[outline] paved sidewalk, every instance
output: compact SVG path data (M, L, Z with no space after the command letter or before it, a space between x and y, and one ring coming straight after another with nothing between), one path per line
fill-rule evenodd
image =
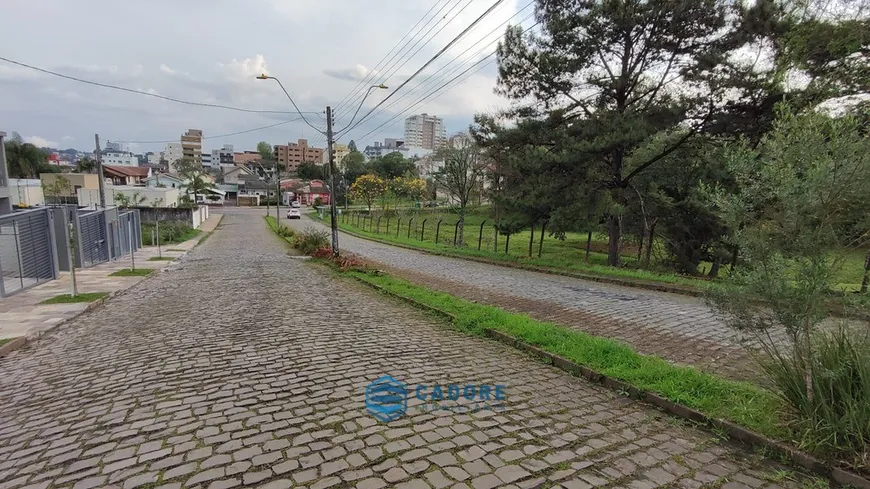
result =
M59 279L47 282L6 298L0 299L0 339L39 335L60 323L81 313L88 307L88 303L40 305L42 301L55 296L71 292L71 275L67 272L63 272ZM76 270L76 283L78 293L99 292L116 292L128 289L146 277L113 277L109 274L121 269L131 268L132 264L129 254L121 259L104 263L88 268ZM162 246L159 254L166 257L180 257L195 246L204 233L213 231L221 219L222 214L214 214L200 226L201 233L196 237L182 243ZM173 262L167 261L148 261L149 258L159 256L157 247L147 246L134 253L136 268L163 269Z
M811 481L799 473L779 472L783 467L669 417L650 407L550 367L504 344L459 333L441 321L287 254L286 245L266 229L263 220L229 212L219 232L173 267L47 335L0 362L0 489L97 488L229 489L239 487L291 488L504 488L639 489L655 488L798 489ZM434 394L434 386L447 384L504 385L504 409L466 412L422 410L415 384ZM366 385L387 373L407 384L408 411L396 421L381 423L365 409Z

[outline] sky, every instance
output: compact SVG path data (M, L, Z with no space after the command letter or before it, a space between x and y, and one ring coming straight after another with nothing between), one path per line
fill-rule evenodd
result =
M0 131L17 131L26 140L42 146L93 151L95 133L104 141L130 141L133 152L159 151L191 127L205 132L204 150L232 143L237 151L255 149L257 141L279 144L303 138L322 146L326 105L336 109L336 129L346 128L366 86L384 82L390 89L372 91L359 112L363 116L483 13L495 0L90 0L3 0L0 28L0 56L70 76L190 101L261 110L288 111L282 114L249 113L194 106L88 85L23 68L0 60ZM425 112L443 117L449 134L467 129L475 113L496 111L510 102L494 93L497 74L496 62L480 64L460 78L457 85L418 106L412 104L493 51L507 24L532 25L530 0L505 0L445 53L351 131L340 134L339 142L354 140L360 148L387 137L402 138L404 117ZM267 129L231 136L223 136L299 118L276 81L254 79L262 71L279 78L314 128L298 120ZM398 113L392 122L370 134Z

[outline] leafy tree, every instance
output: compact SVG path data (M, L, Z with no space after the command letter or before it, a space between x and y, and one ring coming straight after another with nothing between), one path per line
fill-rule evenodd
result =
M393 152L378 158L371 160L368 165L368 170L382 178L387 180L402 176L413 174L415 173L415 166L413 162L407 159L399 152Z
M361 176L366 173L365 157L361 152L352 151L342 160L343 169L346 180L351 183Z
M312 162L302 162L297 169L297 176L302 179L307 180L312 180L317 179L322 180L326 178L324 166L316 164Z
M188 158L182 158L173 163L173 166L178 174L185 177L196 173L204 170L202 166L196 163L194 159Z
M201 194L207 190L215 188L215 185L211 182L205 169L194 161L188 158L184 158L177 161L174 165L178 172L186 181L180 186L185 192L189 200L189 195L193 193L193 205L195 205L199 194Z
M372 206L377 199L382 197L387 190L387 182L376 175L368 174L357 178L350 188L350 194L355 199L359 199L365 202L370 213Z
M459 213L458 230L458 246L464 245L464 230L466 211L476 193L480 190L481 183L489 160L484 157L478 145L467 139L462 139L440 151L439 155L444 161L443 166L432 175L436 183L447 191L458 208Z
M257 144L257 151L260 155L263 161L269 161L273 160L273 147L267 141L262 141Z
M64 197L68 196L72 193L74 188L69 179L63 176L58 176L53 183L48 184L43 180L41 184L45 197L52 197L55 204L59 203L60 197Z
M129 196L123 193L117 193L113 195L114 200L117 202L120 207L134 207L139 205L146 201L148 197L142 195L138 190Z
M47 154L32 144L21 142L20 136L14 137L18 133L14 133L12 138L5 142L5 146L9 176L13 178L39 178L39 173L57 173L61 170L54 165L48 164Z
M356 144L354 140L351 140L348 145L349 152L352 153L358 152L358 149Z
M80 173L91 173L96 170L96 162L92 159L88 157L83 157L76 163L75 172Z
M729 2L722 0L678 0L670 2L627 0L578 2L574 0L537 0L537 14L542 26L540 34L525 34L520 26L510 27L498 49L499 69L498 92L523 104L507 115L540 116L546 123L550 137L541 144L570 152L566 157L589 169L580 173L591 179L590 186L607 192L610 198L608 263L616 266L620 263L621 213L626 205L633 180L703 130L712 110L712 89L701 76L720 63L732 45ZM628 162L635 150L648 142L650 137L669 130L674 137L656 153L643 160ZM687 127L682 133L673 130L679 127Z
M870 144L856 118L848 117L833 119L814 111L798 114L784 108L773 126L773 130L755 145L745 141L728 149L726 161L739 186L735 192L714 191L713 200L724 221L735 231L730 239L741 248L745 261L725 287L713 289L710 299L728 322L739 329L753 332L768 358L763 367L782 397L793 407L803 444L824 443L848 448L851 453L866 453L870 422L865 408L870 399L870 361L862 333L854 337L846 322L827 324L822 332L819 325L828 317L827 303L843 264L842 251L857 244L865 244L870 230L866 210L870 204Z

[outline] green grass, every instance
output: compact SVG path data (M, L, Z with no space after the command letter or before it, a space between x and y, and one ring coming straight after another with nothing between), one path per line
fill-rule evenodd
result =
M68 294L64 294L53 297L40 302L40 304L60 304L73 303L92 302L108 296L108 292L93 292L91 293L82 293L78 294L74 297Z
M190 226L186 224L177 222L161 222L159 229L160 245L175 244L184 242L194 238L200 234L200 230L194 229ZM142 239L145 246L151 246L153 239L157 234L156 224L147 222L142 224Z
M174 257L162 256L156 256L148 259L148 261L172 261L176 259Z
M186 250L175 248L168 248L170 249L166 249L163 251L172 252L185 252Z
M122 269L110 274L110 276L123 277L135 277L146 276L152 273L155 270L148 268L141 268L137 269Z
M0 346L1 346L14 340L14 338L0 338Z
M453 325L459 330L475 336L482 336L487 328L505 333L531 344L644 390L654 392L672 401L694 408L713 418L724 418L775 439L786 439L788 434L778 414L783 408L780 400L771 392L753 384L724 379L689 367L676 366L656 357L641 355L629 347L609 339L593 336L554 324L534 320L525 315L510 313L495 307L472 303L443 293L433 291L387 275L362 272L346 272L348 275L379 286L392 293L450 313L457 318Z
M435 243L436 222L441 215L436 214L427 221L425 232L420 225L421 219L417 219L409 239L407 232L408 217L402 218L402 226L396 236L396 219L391 219L390 235L386 234L386 218L382 219L379 234L375 217L374 231L366 223L365 229L349 222L339 222L340 229L389 242L458 257L476 257L499 262L504 262L569 272L686 286L701 289L710 283L706 280L693 278L670 273L663 273L627 267L619 268L606 265L607 253L591 252L589 263L585 259L585 235L581 241L578 233L570 233L564 241L545 235L541 258L537 257L540 235L540 227L536 232L532 259L528 257L529 231L524 231L511 236L508 255L504 253L505 236L498 236L499 252L494 251L495 238L491 228L484 227L484 235L481 241L481 250L477 249L481 218L477 216L469 217L466 229L466 247L454 247L452 243L456 218L452 217L450 222L446 217L441 226L439 244ZM601 240L605 237L592 235L597 248L603 247ZM634 257L623 255L625 262L633 261ZM424 240L419 241L422 232Z

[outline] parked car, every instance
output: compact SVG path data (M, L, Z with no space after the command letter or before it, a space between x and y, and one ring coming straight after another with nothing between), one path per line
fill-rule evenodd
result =
M295 200L291 202L291 207L296 208L300 208L301 206L301 205L298 200L297 202Z
M299 209L297 208L292 208L288 211L287 215L287 219L301 219L301 213Z

